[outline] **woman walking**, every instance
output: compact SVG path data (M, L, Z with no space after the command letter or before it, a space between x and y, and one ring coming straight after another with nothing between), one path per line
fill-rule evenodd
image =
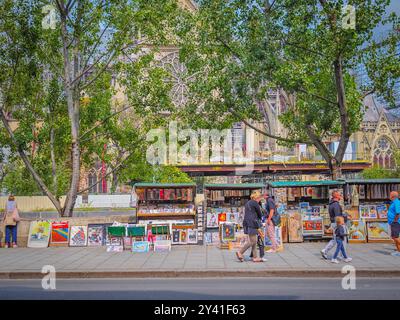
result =
M251 195L251 200L248 201L245 206L245 211L243 224L244 232L248 236L246 242L240 250L236 254L237 257L242 263L244 259L243 254L247 249L251 248L252 252L252 257L253 262L263 262L263 259L257 257L257 236L262 225L261 223L262 213L259 203L262 197L260 192L254 191Z
M20 219L14 195L10 195L6 203L4 215L3 219L3 223L5 226L5 248L11 247L11 236L12 238L12 247L15 248L17 247L17 225Z

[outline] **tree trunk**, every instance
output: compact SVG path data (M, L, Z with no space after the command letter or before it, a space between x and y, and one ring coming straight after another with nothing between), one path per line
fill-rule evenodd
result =
M0 116L6 130L18 152L26 167L39 187L46 196L48 197L55 207L59 214L62 214L62 208L60 203L47 187L36 171L33 167L28 157L25 153L21 146L17 141L5 115L4 110L0 108Z
M53 184L53 191L55 196L59 201L58 195L57 197L58 191L57 171L55 156L54 145L55 138L54 135L54 128L51 128L50 133L50 152L52 168Z

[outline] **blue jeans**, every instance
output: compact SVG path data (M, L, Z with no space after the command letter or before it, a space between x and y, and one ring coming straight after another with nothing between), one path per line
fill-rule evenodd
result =
M345 252L344 244L342 239L336 238L336 241L337 245L335 253L333 257L333 259L337 259L339 252L341 252L344 258L347 259L346 250Z
M5 228L5 243L10 244L11 242L11 241L10 237L12 236L13 243L17 243L17 225L13 226L11 225L7 225Z

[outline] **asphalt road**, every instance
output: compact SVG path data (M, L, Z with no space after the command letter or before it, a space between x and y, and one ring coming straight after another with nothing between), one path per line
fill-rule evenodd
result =
M280 299L284 300L301 299L400 299L400 278L360 278L356 280L356 290L342 290L341 279L315 278L222 278L218 279L212 278L190 279L183 278L175 279L154 279L64 279L56 280L56 290L44 290L41 285L41 280L0 280L0 300L9 299L114 299L124 300L126 299L173 300L187 299L194 300L220 299L224 300L245 299L253 300L262 299Z

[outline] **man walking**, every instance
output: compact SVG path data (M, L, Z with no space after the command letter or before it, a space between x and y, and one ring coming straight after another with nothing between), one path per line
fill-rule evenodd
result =
M392 238L395 243L397 250L390 255L400 257L400 240L399 236L400 232L400 206L399 193L395 191L394 191L390 193L390 195L391 205L390 205L388 213L388 223L390 227L391 235Z
M333 238L329 242L324 249L321 250L321 254L324 259L328 259L328 255L327 255L330 250L335 247L336 243L336 238L335 233L336 225L335 221L336 217L340 216L343 217L343 211L341 205L340 206L341 195L338 191L334 191L332 194L332 199L330 203L329 204L329 208L328 208L331 224L331 228L333 232Z
M266 220L265 224L266 228L266 232L272 244L271 249L268 250L267 253L274 253L276 252L278 248L278 244L275 235L275 227L274 223L272 219L276 211L276 205L269 193L265 194L266 203L265 207L266 213Z

